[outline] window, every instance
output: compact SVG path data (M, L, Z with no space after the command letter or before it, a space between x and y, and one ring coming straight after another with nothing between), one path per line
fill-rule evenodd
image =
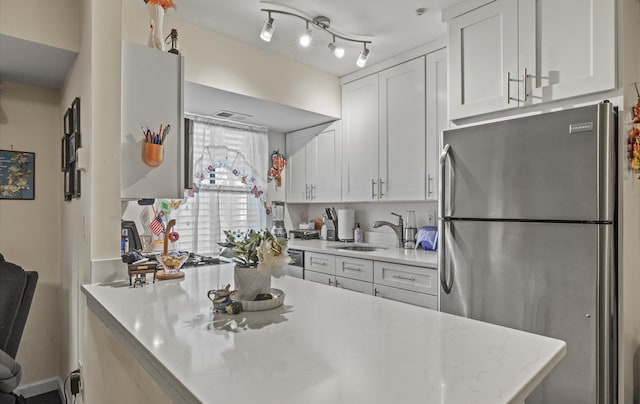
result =
M181 235L176 245L179 250L191 251L201 254L217 254L220 249L216 243L224 239L223 230L234 230L261 229L266 228L266 215L262 199L266 196L260 192L266 190L266 177L268 166L268 145L267 128L240 124L214 119L187 115L193 124L194 177L198 176L199 190L170 215L177 220L176 231Z

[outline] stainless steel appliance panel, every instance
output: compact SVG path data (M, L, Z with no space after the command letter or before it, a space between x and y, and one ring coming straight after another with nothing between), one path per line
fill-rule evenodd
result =
M526 222L474 221L454 221L445 222L445 264L440 273L442 286L440 292L440 307L442 311L564 340L567 344L567 355L530 397L526 403L596 403L598 395L598 367L606 361L598 362L599 345L607 338L606 331L601 331L599 325L601 310L599 296L606 293L607 285L599 283L599 277L609 272L610 268L602 268L603 263L599 258L604 250L608 250L611 239L601 234L612 234L613 225L534 223ZM599 375L606 377L605 371L601 370Z
M300 250L295 250L289 249L288 253L292 260L290 264L286 267L286 275L302 279L304 278L304 251Z
M444 190L445 216L463 218L500 218L546 220L613 220L615 189L610 174L614 172L614 135L611 103L602 104L476 126L451 130L443 132L443 145L450 145L444 166L445 186Z

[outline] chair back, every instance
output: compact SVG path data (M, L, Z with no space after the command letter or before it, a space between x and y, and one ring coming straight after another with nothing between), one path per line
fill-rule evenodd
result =
M0 350L2 350L15 359L27 319L38 278L38 273L34 271L25 271L19 266L5 261L1 253L0 255Z

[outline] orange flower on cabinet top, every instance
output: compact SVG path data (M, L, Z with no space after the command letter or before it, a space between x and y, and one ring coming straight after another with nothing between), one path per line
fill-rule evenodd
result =
M176 6L173 0L144 0L145 3L149 3L153 5L158 5L162 6L165 10L169 8L176 8Z

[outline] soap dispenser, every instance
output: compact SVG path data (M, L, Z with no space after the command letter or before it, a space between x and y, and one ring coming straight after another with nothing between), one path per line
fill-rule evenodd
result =
M359 223L356 223L356 225L354 229L354 242L356 243L360 243L364 242L364 232L360 227Z

